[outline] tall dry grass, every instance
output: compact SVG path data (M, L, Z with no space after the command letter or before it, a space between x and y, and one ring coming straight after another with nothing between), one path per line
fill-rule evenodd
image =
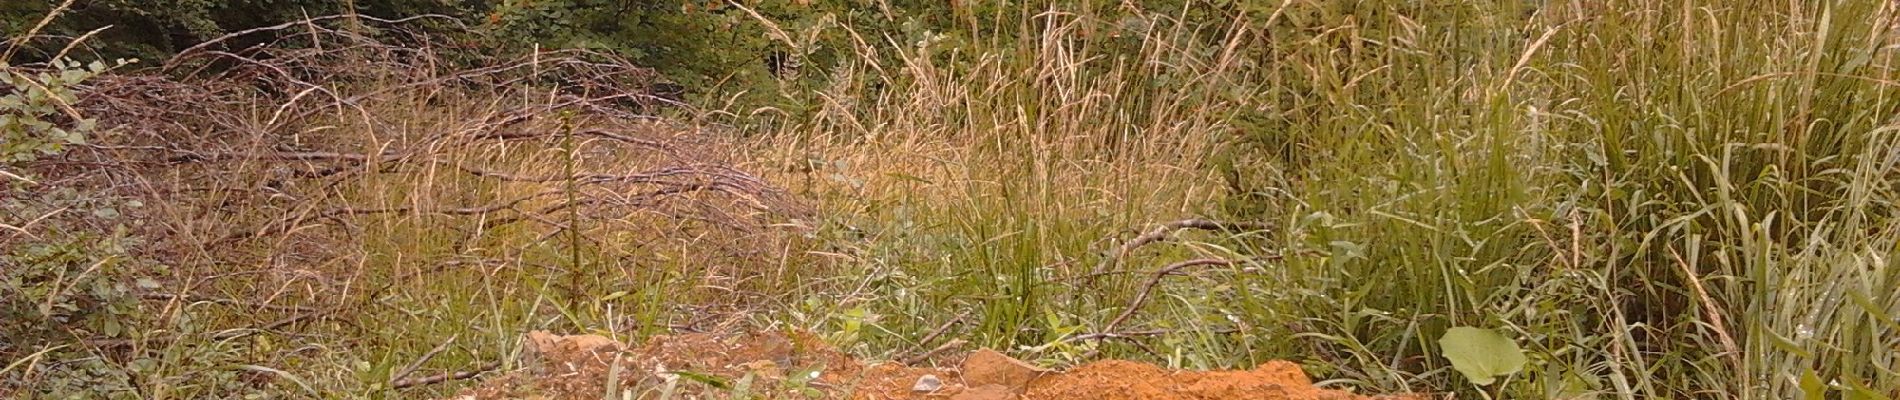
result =
M1892 123L1892 4L1850 1L1746 6L1715 2L1609 1L1536 4L1464 2L1430 6L1393 2L1358 3L1349 7L1302 1L1232 11L1232 19L1182 21L1173 10L1142 11L1132 49L1101 34L1130 24L1060 7L1025 12L1016 36L976 37L977 46L945 48L898 43L860 46L861 62L838 68L816 116L772 125L768 132L827 202L852 220L858 243L836 257L861 269L840 287L867 289L825 297L832 328L869 322L888 331L865 334L880 348L930 347L908 341L965 312L976 320L959 331L1059 362L1094 353L1154 358L1189 367L1241 366L1268 357L1298 357L1331 383L1382 391L1448 390L1500 397L1717 397L1883 396L1894 392L1893 287L1895 155ZM1114 245L1148 224L1199 214L1270 221L1277 229L1138 252L1123 278L1104 287L1076 284ZM1455 376L1435 345L1436 335L1457 324L1503 328L1529 349L1532 368L1494 387L1476 387ZM1114 326L1145 282L1139 269L1204 256L1247 261L1175 279L1128 324ZM1144 334L1133 340L1075 341L1131 331Z

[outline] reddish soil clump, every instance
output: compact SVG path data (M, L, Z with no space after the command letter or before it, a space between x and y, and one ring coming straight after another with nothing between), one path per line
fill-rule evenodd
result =
M1345 392L1315 388L1299 366L1285 361L1272 361L1248 371L1215 371L1199 372L1166 370L1151 364L1120 360L1106 360L1087 364L1034 382L1025 397L1032 399L1257 399L1265 400L1350 399L1364 398Z
M1112 360L1094 362L1061 372L1044 369L985 348L964 356L957 368L918 368L887 362L866 365L823 344L817 337L806 333L698 334L654 337L635 349L595 335L558 336L536 331L528 336L532 357L524 368L463 391L456 399L600 399L611 390L636 398L729 398L741 395L758 398L994 400L1087 399L1183 399L1333 400L1368 399L1348 392L1316 388L1296 364L1275 360L1246 371L1177 371L1134 361Z

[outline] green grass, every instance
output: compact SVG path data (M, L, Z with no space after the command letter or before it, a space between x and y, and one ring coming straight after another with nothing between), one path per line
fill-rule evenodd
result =
M1247 367L1276 357L1297 360L1326 385L1370 392L1429 391L1487 398L1889 398L1900 394L1900 272L1888 264L1900 254L1900 131L1890 3L1844 0L1774 4L1608 0L1585 2L1308 2L1132 11L1022 10L1013 28L969 31L960 48L859 37L856 60L837 65L819 87L799 87L800 110L710 110L677 119L739 132L710 147L816 207L816 212L749 235L643 214L558 214L600 243L517 224L491 230L483 219L397 213L348 217L350 230L299 236L328 258L300 272L217 282L229 297L273 299L276 304L356 304L288 336L268 335L214 346L239 361L178 359L168 367L240 362L288 371L322 392L402 397L453 392L449 386L391 392L375 386L452 335L459 344L426 364L444 370L515 356L517 336L531 329L594 330L634 338L709 319L815 330L846 350L869 357L909 356L956 337L1057 367L1104 357L1143 359L1181 368ZM439 104L397 94L360 116L339 114L313 137L343 148L413 145L532 95ZM450 171L421 170L354 178L337 184L332 202L357 207L434 207L492 203L559 185L498 183ZM1439 353L1436 339L1454 325L1494 328L1514 338L1532 360L1525 370L1484 388L1466 382ZM639 170L611 159L575 160L552 142L445 148L433 156L523 173L557 174L566 166ZM1115 247L1158 224L1193 217L1265 223L1269 230L1185 232L1105 265ZM236 327L293 315L202 307L184 312L210 326ZM1201 257L1234 260L1231 266L1194 266L1147 286L1158 267ZM278 214L240 212L208 225L249 226ZM252 245L267 254L308 254L294 240ZM1099 341L1072 339L1109 329L1140 336ZM154 397L196 395L158 383ZM1141 309L1109 327L1149 288ZM931 344L917 340L961 317Z
M1896 254L1894 105L1888 22L1895 11L1867 1L1751 7L1711 2L1609 2L1518 7L1473 3L1426 6L1372 2L1337 8L1300 2L1249 14L1246 23L1181 22L1158 10L1140 52L1116 52L1071 30L1107 21L1062 17L1024 34L1042 42L966 56L985 68L944 72L913 56L904 70L875 77L909 97L852 100L876 105L815 119L881 121L863 144L851 130L801 124L784 131L846 132L830 141L877 153L889 146L966 143L957 160L986 166L982 176L930 175L979 183L947 200L916 198L911 184L886 184L887 198L854 194L837 200L883 223L865 253L899 255L859 260L861 276L902 277L906 283L863 301L889 330L880 347L899 348L962 309L979 317L960 331L996 346L1034 346L1100 328L1124 307L1140 279L1120 279L1098 288L1071 282L1107 248L1099 240L1181 216L1208 213L1274 222L1280 229L1245 238L1205 236L1200 243L1143 253L1129 268L1143 269L1202 255L1269 260L1172 280L1132 325L1171 332L1145 341L1162 355L1110 341L1105 355L1158 359L1186 367L1242 366L1270 357L1298 358L1332 382L1374 390L1477 391L1500 397L1790 398L1811 390L1877 398L1895 393L1895 272L1885 264ZM1504 328L1531 352L1532 367L1495 388L1475 388L1455 375L1434 348L1437 334L1458 325ZM1196 183L1225 177L1228 200L1212 202ZM855 165L874 183L879 172L933 169ZM1826 388L1802 389L1802 377L1813 375ZM1160 177L1131 173L1173 169Z

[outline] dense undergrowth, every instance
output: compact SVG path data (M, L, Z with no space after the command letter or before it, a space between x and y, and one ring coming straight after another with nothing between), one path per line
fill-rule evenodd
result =
M423 397L453 393L453 385L402 385L406 376L513 366L520 334L533 329L604 332L623 338L686 330L806 328L857 354L900 358L961 339L1055 366L1101 357L1149 359L1188 369L1246 366L1275 358L1297 359L1326 384L1371 392L1447 392L1487 398L1890 398L1900 393L1900 274L1888 264L1899 252L1900 135L1895 135L1894 4L1869 0L1773 3L1610 1L1535 4L1364 2L1207 3L1180 8L985 8L1004 28L898 38L839 19L784 24L761 14L752 20L794 49L824 46L834 59L775 90L779 103L739 100L681 105L644 97L658 80L621 58L590 51L536 51L460 67L393 21L309 22L263 53L185 52L146 71L113 72L60 85L9 84L26 101L0 104L13 122L0 137L31 137L45 144L5 154L4 316L33 325L0 342L0 390L54 398L73 390L118 397L188 398L250 395ZM1454 325L1494 328L1517 340L1531 363L1495 384L1476 386L1451 369L1436 339ZM1157 225L1194 218L1227 221L1148 244ZM73 66L8 66L14 80ZM91 132L85 143L52 136L48 127Z

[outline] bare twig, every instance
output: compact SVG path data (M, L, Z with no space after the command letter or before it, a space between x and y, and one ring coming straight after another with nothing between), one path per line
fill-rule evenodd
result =
M967 344L967 341L960 339L953 339L933 349L899 360L900 363L907 365L912 365L926 361L939 354L959 348Z
M397 382L401 382L425 363L450 346L460 336L459 335L453 335L424 354L399 372L391 377L392 386Z
M927 359L941 352L962 346L966 342L962 340L952 340L934 348L900 360L903 364L913 364ZM963 311L956 316L948 320L921 338L917 343L922 346L930 343L960 322L969 315L969 311Z
M472 378L481 374L492 371L499 368L502 363L496 362L491 362L478 366L474 369L466 371L447 372L435 375L397 381L391 383L391 388L396 389L400 389L423 385L427 385L457 380Z
M487 206L475 207L451 207L427 209L420 209L412 207L358 208L342 207L321 212L318 216L302 219L304 220L345 215L361 215L395 213L408 213L454 215L474 215L487 214L507 210L514 210L516 206L524 202L558 193L558 191L550 190Z
M1232 261L1221 259L1215 259L1209 258L1184 261L1169 265L1156 271L1153 276L1138 293L1136 297L1122 313L1101 328L1101 332L1110 332L1137 312L1158 284L1167 276L1181 269L1199 266L1222 266L1233 265Z
M1270 225L1261 223L1241 222L1231 222L1200 219L1184 219L1163 224L1154 228L1119 246L1098 264L1096 268L1091 272L1091 276L1099 276L1105 274L1136 248L1165 239L1178 230L1190 229L1226 231L1246 231L1271 229Z
M920 344L926 344L931 342L939 336L946 332L952 327L960 322L970 314L967 310L960 313L956 316L945 322L923 337L917 342Z
M19 234L23 234L32 237L36 237L27 229L34 225L70 208L71 207L62 207L42 215L17 226L1 224L0 225L8 230L16 231Z
M30 231L25 230L24 228L6 224L0 223L0 229L10 230L15 232L20 235L25 235L37 239L37 235L33 235Z
M15 174L4 170L0 170L0 177L3 177L11 179L25 182L29 184L37 184L37 182L33 180L20 175Z

